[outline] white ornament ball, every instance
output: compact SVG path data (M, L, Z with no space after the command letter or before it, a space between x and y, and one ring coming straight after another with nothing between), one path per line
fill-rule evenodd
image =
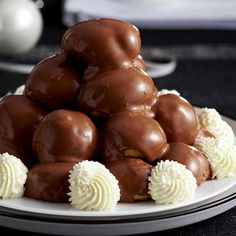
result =
M17 54L26 52L35 46L39 39L42 33L43 23L41 12L37 8L34 2L30 0L0 0L0 53L5 54Z

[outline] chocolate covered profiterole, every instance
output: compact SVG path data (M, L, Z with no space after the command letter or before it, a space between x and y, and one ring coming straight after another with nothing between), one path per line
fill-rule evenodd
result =
M67 30L62 40L62 50L67 54L75 55L78 59L88 63L88 68L85 74L89 74L89 78L95 74L120 68L132 67L135 59L139 54L141 45L139 30L133 25L123 21L112 19L101 18L101 19L85 21L76 24ZM88 79L87 76L84 77Z
M146 73L139 70L133 67L129 67L115 70L99 74L95 76L90 80L82 84L80 89L80 93L78 97L78 109L83 112L96 116L107 116L111 114L127 110L134 111L141 110L145 110L152 115L151 108L156 101L157 91L152 80Z
M120 202L129 202L129 203L142 200L141 201L149 199L148 190L148 178L151 172L152 166L142 160L138 159L128 158L126 158L122 160L118 160L111 162L105 164L105 165L111 172L116 178L119 182L120 191L121 195Z
M110 118L106 124L103 133L102 137L103 143L102 147L103 163L110 162L128 157L139 158L146 160L148 162L152 162L160 158L160 157L165 150L167 146L166 135L161 127L158 122L142 113L128 112L124 112L115 115Z
M209 161L207 159L199 150L192 146L187 145L183 143L179 143L177 142L175 143L170 143L163 156L162 155L162 160L172 160L182 164L186 166L186 168L190 170L193 174L197 181L197 185L199 186L200 185L205 181L211 178L211 169Z
M51 57L45 59L35 66L28 78L26 83L25 94L28 95L31 99L36 100L48 108L52 110L62 108L72 108L76 103L76 99L78 94L79 88L79 82L80 78L79 73L76 69L67 62L65 56L62 54L58 54Z
M32 147L35 155L40 162L72 162L74 163L83 160L90 160L94 155L96 151L97 147L97 131L95 126L89 117L79 112L66 110L60 109L62 110L56 110L48 114L40 123L37 128L34 134Z
M68 197L69 188L69 184L68 180L69 176L69 172L73 167L74 163L68 163L56 162L54 163L50 162L44 163L39 163L29 170L25 187L25 196L36 199L53 202L68 202L69 196Z
M36 103L28 98L27 96L21 95L9 95L5 97L0 101L0 139L6 142L1 142L2 150L4 145L6 145L5 149L15 146L20 156L17 155L22 161L28 167L34 163L35 161L32 154L32 141L34 132L38 124L43 118L47 113L45 110ZM9 152L13 154L15 153Z
M155 113L155 118L160 124L164 130L167 137L167 142L182 142L190 145L193 144L196 137L198 133L200 128L197 116L193 106L189 102L183 98L179 96L172 94L165 94L167 95L162 95L158 97L157 101L153 109Z

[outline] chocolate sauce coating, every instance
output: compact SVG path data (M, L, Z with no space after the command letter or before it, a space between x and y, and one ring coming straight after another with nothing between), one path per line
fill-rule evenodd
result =
M25 196L31 198L38 199L46 201L55 202L68 202L69 198L67 194L69 191L69 184L68 180L69 176L69 172L73 167L74 163L58 163L39 163L29 170L25 187Z
M120 113L111 117L108 121L103 132L103 162L109 162L124 158L127 156L144 159L149 162L152 162L160 158L161 155L165 150L167 143L166 137L164 132L158 122L142 113L129 112L123 112L125 113Z
M6 139L2 138L0 138L0 154L6 153L6 152L19 158L20 156L20 152L18 148L12 143Z
M144 60L141 55L139 55L134 59L133 64L133 66L137 68L144 70L142 71L147 71L147 67Z
M34 132L38 124L43 118L47 113L46 111L33 101L26 96L22 95L10 95L3 98L0 102L0 136L1 140L5 140L6 142L2 144L2 148L8 150L16 146L17 152L21 153L22 157L20 157L24 163L28 167L35 161L32 154L32 150L31 146Z
M53 110L60 108L67 108L71 107L76 104L76 99L78 94L79 88L79 73L71 66L66 62L63 54L59 54L45 59L35 66L28 78L26 84L25 94L29 96L33 99L41 103L48 108Z
M97 143L97 133L96 128L92 121L85 115L79 112L64 110L56 110L48 114L38 126L34 134L33 141L33 150L35 154L40 162L51 162L55 161L60 162L77 162L83 160L88 160L92 158L96 151Z
M83 21L73 26L67 30L62 40L62 49L68 54L72 54L89 65L89 70L93 70L97 72L113 70L113 69L130 67L140 51L141 44L140 35L138 29L132 25L126 22L114 19L102 18L102 19Z
M166 151L162 157L162 160L171 160L176 161L186 166L186 168L190 170L193 174L197 181L198 186L202 184L206 180L211 178L211 169L210 164L206 157L198 150L195 147L187 145L183 143L179 143L178 142L174 143L170 143L168 149L167 147Z
M145 73L135 68L127 68L119 69L100 74L94 77L90 80L81 85L80 93L78 97L78 108L79 110L88 114L100 116L106 116L110 114L126 110L150 110L151 106L156 102L157 96L157 91L151 78Z
M168 142L182 142L188 144L193 144L199 130L199 124L197 116L193 106L189 102L183 98L179 96L172 94L160 95L154 107L155 114L155 118L160 124L164 130L166 134Z
M152 167L151 165L139 159L126 158L126 159L114 161L115 162L106 163L106 166L117 179L119 182L120 191L121 195L120 202L128 202L130 203L135 201L146 200L149 198L148 191L148 178L150 174Z

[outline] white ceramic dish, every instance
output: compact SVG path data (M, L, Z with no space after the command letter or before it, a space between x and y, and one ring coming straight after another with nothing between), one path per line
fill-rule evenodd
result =
M78 234L87 235L114 235L142 233L163 230L185 225L203 220L221 213L235 206L236 204L236 177L228 179L207 181L202 185L198 189L194 199L188 202L161 206L156 205L153 201L128 204L118 204L117 208L113 211L95 212L79 211L74 209L68 204L49 203L25 198L10 200L0 200L0 225L20 229L36 232L45 233L74 235ZM236 132L236 121L227 117L223 116L223 119L227 121Z

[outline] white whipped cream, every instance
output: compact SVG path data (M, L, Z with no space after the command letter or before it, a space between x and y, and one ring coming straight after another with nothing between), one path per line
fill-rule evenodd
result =
M17 158L14 156L7 153L3 153L5 154L0 154L0 198L5 199L7 199L18 198L22 196L24 192L24 185L26 181L27 177L27 174L28 170L19 158Z
M233 130L228 124L227 122L223 121L220 115L215 109L211 108L202 108L199 113L198 115L199 121L201 128L206 130L213 134L216 138L225 138L230 144L234 144L235 142L235 136Z
M196 138L194 146L200 150L208 159L211 166L212 172L212 178L222 179L223 178L227 178L236 175L236 146L233 145L229 143L226 139L222 138L211 138L201 137L197 139Z
M112 209L116 206L120 198L120 191L117 179L114 176L105 166L98 162L90 161L85 160L76 164L70 172L69 182L70 184L70 192L69 194L70 198L69 200L74 207L80 210L91 210L98 211Z
M180 96L180 93L176 90L172 89L174 90L163 89L159 91L158 92L158 93L161 97L161 95L170 94L174 94L178 96Z
M169 204L178 202L192 199L193 198L197 188L197 184L196 179L193 175L192 172L187 169L184 165L174 161L165 160L167 161L162 161L155 166L152 170L151 175L149 178L149 193L154 201L158 204Z
M25 89L25 85L24 84L18 87L17 88L13 94L16 95L23 95L24 89Z

